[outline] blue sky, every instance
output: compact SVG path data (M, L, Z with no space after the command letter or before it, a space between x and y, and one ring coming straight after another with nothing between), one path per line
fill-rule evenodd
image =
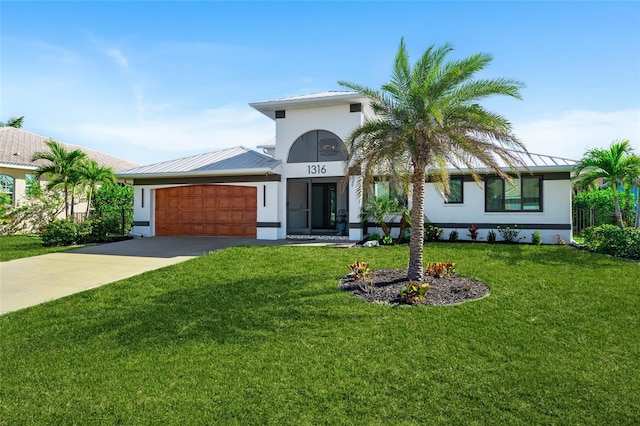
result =
M495 59L480 77L506 77L524 81L523 102L507 98L486 100L485 104L511 121L516 132L530 151L578 159L587 148L604 147L616 139L627 139L640 152L640 2L459 2L228 2L206 1L183 2L125 1L62 2L2 1L0 8L0 120L25 115L24 130L146 164L239 145L252 148L274 136L274 123L249 107L247 103L326 90L341 90L338 80L354 81L377 89L388 80L394 55L403 36L414 60L430 46L449 42L456 48L450 57L459 58L479 52L491 53Z

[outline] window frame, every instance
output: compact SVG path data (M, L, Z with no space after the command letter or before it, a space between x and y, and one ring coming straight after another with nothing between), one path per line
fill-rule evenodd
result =
M4 194L9 195L10 199L10 205L14 205L15 201L15 190L16 178L10 175L4 174L0 174L0 187L0 192ZM7 184L10 184L11 188L11 192L5 191L5 187L4 182L1 182L5 179L1 179L2 178L7 178Z
M451 186L451 182L455 181L459 181L460 183L460 200L458 201L451 201L449 197L453 194L445 195L445 199L444 201L446 205L457 205L464 204L464 182L465 180L463 176L455 176L449 178L450 184L450 188Z
M528 176L512 177L515 179L519 180L520 189L520 209L506 209L506 198L505 194L507 190L507 184L506 180L498 176L489 176L484 179L484 211L488 213L509 213L513 212L522 213L536 213L543 212L543 186L544 178L540 175L536 175L532 176ZM523 208L525 198L523 188L524 180L538 180L538 209L527 209ZM489 182L494 180L502 182L501 207L500 209L489 209L488 194L489 196L487 189Z
M338 135L330 131L322 129L317 129L308 131L298 137L291 145L287 157L287 164L315 163L336 162L341 162L346 161L348 155L345 143ZM336 140L339 149L334 158L323 150L320 144L324 139ZM306 149L295 146L299 143L301 144L308 143L303 138L310 137L310 145L314 145L315 149ZM300 160L298 156L301 151L309 156ZM292 154L296 157L292 159Z

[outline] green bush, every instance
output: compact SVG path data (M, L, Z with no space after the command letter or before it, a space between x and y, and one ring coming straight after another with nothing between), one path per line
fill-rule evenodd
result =
M66 219L64 220L58 220L51 222L41 234L42 242L43 246L47 247L58 246L66 246L75 244L78 240L78 224L71 220Z
M619 257L623 257L635 259L640 259L640 229L636 228L626 228L622 229L614 225L602 225L600 226L587 228L582 231L585 246L591 251Z
M444 233L444 229L428 223L426 223L424 227L424 242L439 241Z
M496 241L496 235L495 231L491 230L487 232L487 242L491 244L495 243Z
M527 238L525 237L519 237L520 231L515 224L513 228L506 226L503 227L499 226L497 227L498 231L505 242L510 243L516 243L522 240Z
M454 242L458 240L459 234L457 230L452 230L450 233L448 238L450 242Z
M536 231L533 232L531 236L532 244L535 245L541 245L542 241L542 238L540 232L536 230Z

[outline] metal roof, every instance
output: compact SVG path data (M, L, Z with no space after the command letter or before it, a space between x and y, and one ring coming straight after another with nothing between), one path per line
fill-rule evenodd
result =
M572 171L578 161L575 160L553 156L520 151L512 151L515 155L521 159L525 167L519 166L516 168L519 170L523 170L528 169L532 171ZM468 172L467 167L457 167L453 163L450 166L450 171L453 172L457 171ZM498 159L498 163L502 169L506 171L510 170L506 164L502 160ZM479 166L475 171L482 172L489 172L491 171L481 166Z
M0 127L0 163L5 167L14 167L34 170L42 165L49 163L45 160L30 161L36 152L48 152L49 148L45 143L49 138L12 127ZM137 163L129 161L80 146L68 144L60 142L66 149L70 151L78 149L97 162L99 166L109 167L116 171L130 168L138 166Z
M121 171L117 175L124 178L162 176L214 175L235 174L239 172L249 174L274 173L280 162L268 156L244 147L240 146L218 151L200 154L184 158L142 166Z

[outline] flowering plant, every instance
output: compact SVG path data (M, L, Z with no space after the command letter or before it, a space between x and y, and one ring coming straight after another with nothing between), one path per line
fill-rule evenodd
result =
M517 227L517 223L512 229L508 226L503 227L497 226L498 231L505 242L511 243L515 243L526 238L525 236L519 237L520 231Z

